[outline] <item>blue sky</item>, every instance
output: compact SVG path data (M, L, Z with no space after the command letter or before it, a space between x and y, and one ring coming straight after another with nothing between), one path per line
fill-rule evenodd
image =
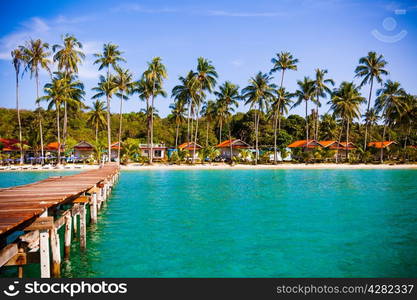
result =
M219 73L219 82L229 80L242 87L259 71L268 72L271 67L271 58L279 51L291 51L300 61L297 72L288 72L284 84L290 91L296 90L296 81L306 76L313 77L315 68L326 68L338 86L343 80L354 81L354 70L360 57L366 55L368 51L375 51L384 55L388 63L389 79L400 81L404 88L411 93L417 94L417 0L402 1L312 0L202 1L86 1L10 1L0 0L1 5L0 20L0 106L14 108L15 104L14 70L10 60L10 50L30 38L40 38L52 45L60 42L61 35L67 33L75 34L83 44L87 57L80 69L80 78L85 84L87 93L86 100L88 106L91 102L91 89L97 82L99 74L93 62L92 54L100 51L104 42L112 42L119 45L127 61L126 65L137 79L153 56L161 56L168 69L169 78L164 85L168 92L178 83L178 76L184 75L191 69L195 68L197 57L202 56L211 60ZM26 74L22 80L21 97L21 107L28 109L35 108L35 82ZM138 111L145 106L134 95L125 105L125 111ZM164 117L168 112L168 106L172 101L169 97L156 100L156 107ZM49 79L44 72L41 77L42 86ZM291 112L303 114L303 108L296 108ZM328 110L328 105L323 105L319 112L323 113ZM116 111L119 103L113 102L112 110ZM240 111L248 109L241 104ZM367 95L368 91L365 87L362 92Z

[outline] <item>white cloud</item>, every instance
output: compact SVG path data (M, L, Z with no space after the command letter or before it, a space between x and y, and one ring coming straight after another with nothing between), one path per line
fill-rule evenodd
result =
M208 15L212 16L216 16L235 17L273 17L282 16L286 15L286 14L275 12L229 12L221 10L211 10L213 11L208 11Z
M236 67L241 67L244 63L242 60L238 59L231 61L231 64Z
M127 4L123 4L112 9L113 12L136 12L153 14L162 13L171 13L178 12L178 10L177 9L167 8L167 7L155 9L148 8L138 4L133 3L129 3Z

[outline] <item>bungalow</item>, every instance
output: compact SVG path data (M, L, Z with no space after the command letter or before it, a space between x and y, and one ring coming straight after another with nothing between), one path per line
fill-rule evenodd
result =
M114 142L116 143L111 144L111 153L110 155L111 161L117 161L118 156L118 152L119 146L122 149L119 145L119 142Z
M353 150L357 148L356 147L352 142L348 142L328 141L319 141L319 142L323 147L323 149L328 149L337 151L337 152L334 157L335 158L342 159L346 159L346 153Z
M167 147L165 146L166 145L162 143L160 144L153 144L152 147L153 155L153 159L156 161L161 161L166 159L167 153ZM140 144L139 147L142 156L149 157L149 155L151 148L149 144L149 146L146 144Z
M246 143L239 139L233 139L229 140L226 140L218 144L218 145L215 147L219 149L221 157L227 160L231 159L230 151L231 153L230 149L232 149L232 156L239 156L240 152L240 149L247 149L251 148L249 144Z
M74 156L78 159L83 159L81 160L88 159L93 156L94 156L94 146L89 143L85 141L81 141L73 147L74 151Z
M13 152L20 151L19 139L12 139L0 138L0 143L2 146L1 150L4 152ZM25 141L22 142L22 143L27 146L29 144Z
M195 160L199 159L198 155L199 151L203 148L202 146L193 142L186 142L178 146L178 149L184 151L184 150L188 150L190 155L191 160L194 152L194 148L195 150L195 154L194 158Z
M393 144L397 144L396 143L395 141L386 141L380 142L382 141L377 141L375 142L370 142L368 143L368 147L379 149L384 148L384 149L389 147Z
M313 140L299 140L294 142L289 145L288 144L288 148L303 148L304 151L311 150L315 149L322 146L318 141L311 139Z

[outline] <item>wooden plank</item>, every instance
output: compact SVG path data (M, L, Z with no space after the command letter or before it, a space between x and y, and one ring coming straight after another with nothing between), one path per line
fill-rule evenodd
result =
M24 229L25 231L42 230L46 230L53 229L54 227L54 218L51 216L47 216L49 217L40 217L35 220L32 224L28 226Z
M72 221L72 217L71 214L67 214L65 217L65 224L64 243L64 257L65 259L69 259L70 255L71 241Z
M80 245L81 249L86 249L86 209L86 204L81 204L80 223Z
M61 259L60 242L59 235L56 228L54 228L50 230L50 242L52 258L52 268L51 272L53 277L60 277L61 271Z
M2 266L4 265L12 258L18 253L18 245L14 243L15 244L10 244L5 247L1 250L0 251L0 266Z
M5 265L6 266L19 266L26 265L27 263L27 257L26 253L21 253L19 252L8 261Z
M86 196L82 196L80 197L79 197L72 202L75 203L87 203L89 202L89 198L91 197Z

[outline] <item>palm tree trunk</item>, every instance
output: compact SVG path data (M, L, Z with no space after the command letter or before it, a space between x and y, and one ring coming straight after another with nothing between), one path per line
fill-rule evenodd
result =
M309 133L308 116L308 102L306 99L305 103L306 103L305 109L305 113L306 127L306 147L308 144L309 137Z
M315 131L315 140L318 140L318 136L319 120L319 104L318 106L319 101L319 97L317 94L316 114L316 118Z
M39 114L38 112L39 122L40 137L41 145L41 163L43 166L44 162L44 148L43 137L42 118L40 109L40 105L38 102ZM36 86L37 100L39 97L39 76L37 71L36 73Z
M370 108L371 99L373 86L373 76L371 76L371 82L370 91L368 99L367 108L367 112L369 112ZM364 149L366 152L367 144L368 126L369 125L367 121L365 123L365 132L364 145Z
M23 165L24 161L23 149L22 136L22 130L20 114L19 103L19 85L18 72L16 72L16 107L18 120L19 132L19 139L20 157L20 164Z
M111 122L110 103L110 96L108 95L106 95L107 105L107 130L108 148L108 163L112 162L111 161ZM107 71L107 80L108 80L110 75L109 72L109 68Z
M276 166L277 162L277 113L275 113L274 116L274 122L273 126L274 136L274 163Z
M384 143L383 145L385 138L386 130L387 126L388 125L384 124L383 134L381 146L380 157L380 162L383 163L383 153Z
M68 122L67 111L67 103L65 100L64 105L64 116L63 133L63 149L64 151L66 147L67 133L68 128L67 126Z
M233 164L233 149L232 144L231 129L231 123L229 119L228 126L229 132L230 152L230 156L231 164Z
M336 163L338 163L339 150L339 146L341 142L341 140L343 129L343 124L344 122L342 121L339 135L338 142L338 146L336 152Z
M153 118L154 100L154 95L152 95L151 106L151 120L150 129L151 127L150 136L150 164L153 164ZM154 88L153 89L154 91Z
M347 125L346 134L346 147L345 145L346 151L346 162L350 161L349 160L348 144L349 142L349 127L350 123L349 120L346 120Z
M146 98L146 113L147 131L147 140L148 158L150 162L150 150L149 152L150 146L150 125L151 127L150 120L150 113L149 104L149 100L150 99Z
M95 140L97 145L98 141L98 123L96 123L96 124L95 128L96 126L95 131Z
M208 120L206 120L207 124L206 122L206 147L208 147L208 140L209 128L209 124Z
M187 111L188 109L187 125L187 142L190 142L190 126L191 110L191 102L188 102L188 106Z
M283 86L284 74L285 70L284 69L282 70L281 79L280 88L284 87Z
M200 109L200 103L197 104L196 119L196 127L194 139L194 144L193 153L192 162L194 165L194 162L196 150L197 141L198 133L199 116L198 116Z
M120 105L120 109L119 126L118 143L118 163L120 166L120 160L121 144L122 126L123 117L122 112L123 96L123 91L121 92Z
M179 130L179 126L180 124L177 120L176 132L175 145L175 149L178 149L178 142Z
M222 118L220 118L219 134L219 143L223 142L222 141Z
M56 104L56 111L57 115L56 119L57 125L57 137L58 143L57 160L57 165L60 165L61 161L61 146L60 129L60 108L57 102Z
M258 135L259 117L259 111L255 111L255 145L256 151L255 160L255 164L259 163L258 162L259 157L258 142Z

